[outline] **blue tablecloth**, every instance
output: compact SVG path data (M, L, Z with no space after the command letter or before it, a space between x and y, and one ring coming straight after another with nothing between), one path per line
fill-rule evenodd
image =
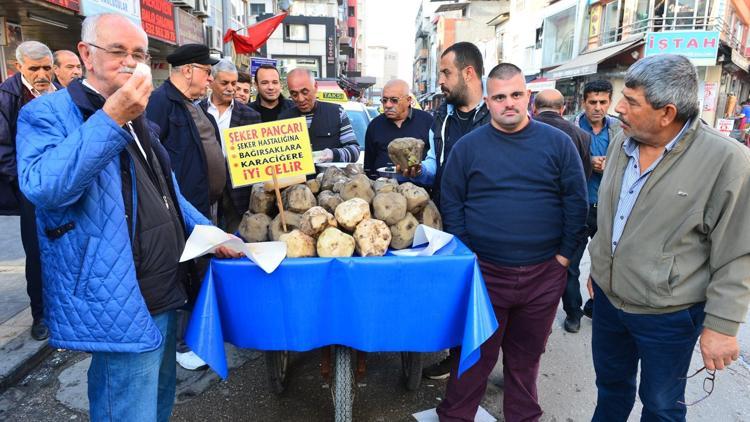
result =
M479 347L497 328L497 323L475 255L455 238L435 255L427 257L399 257L305 258L287 259L271 274L267 274L247 259L212 259L194 308L186 336L187 345L224 379L228 374L224 345L225 341L238 347L265 350L305 351L332 344L343 345L370 352L395 352L399 351L432 352L462 345L459 375L478 361L480 353Z

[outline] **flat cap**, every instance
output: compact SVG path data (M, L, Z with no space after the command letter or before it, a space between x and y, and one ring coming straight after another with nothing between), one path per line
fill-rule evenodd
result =
M215 65L219 60L210 56L210 50L206 45L198 44L186 44L179 47L167 56L167 62L173 66L180 66L190 64Z

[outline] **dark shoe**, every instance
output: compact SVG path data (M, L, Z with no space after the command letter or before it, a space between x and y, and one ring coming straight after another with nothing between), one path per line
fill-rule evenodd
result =
M570 333L578 333L580 329L580 318L579 318L569 316L567 316L564 322L564 330Z
M47 327L42 320L34 321L34 322L31 328L31 336L34 340L41 341L46 340L49 336L49 331Z
M589 318L592 318L593 312L593 301L592 299L588 299L584 305L583 308L583 315L584 315Z
M428 367L423 370L423 376L428 379L439 380L445 379L449 377L453 361L453 356L449 354L448 356L439 362Z

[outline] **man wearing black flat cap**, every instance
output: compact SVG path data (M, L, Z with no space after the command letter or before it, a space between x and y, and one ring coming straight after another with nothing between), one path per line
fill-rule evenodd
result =
M212 80L211 67L219 61L209 55L209 47L199 44L185 44L166 57L171 66L170 77L151 96L146 110L148 118L160 126L160 139L170 154L173 170L183 194L196 208L208 218L215 222L215 203L221 196L226 181L225 166L216 123L210 115L197 105L197 101L206 95L208 87Z
M169 79L151 94L146 110L147 116L160 127L159 137L169 154L174 172L183 195L194 207L215 224L217 223L217 210L226 182L226 170L217 124L211 115L198 105L198 100L205 96L212 80L211 67L220 61L211 57L207 46L199 44L187 44L179 47L167 57L171 70ZM193 370L203 368L206 364L186 346L182 338L190 312L183 312L178 323L177 343L177 362L186 369ZM191 302L196 296L208 261L198 260L198 278L189 282L188 295Z

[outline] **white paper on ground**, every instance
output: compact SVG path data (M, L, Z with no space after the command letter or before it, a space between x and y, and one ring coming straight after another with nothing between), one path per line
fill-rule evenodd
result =
M202 225L196 225L187 241L180 260L182 262L212 253L220 246L225 246L235 251L244 253L247 257L267 273L272 273L286 256L286 243L282 242L245 243L237 236L229 234L214 226Z
M450 234L422 224L420 224L416 229L411 249L392 251L392 254L400 256L430 256L447 244L452 240L454 236ZM415 246L424 244L428 243L427 247L415 248Z
M438 422L439 420L437 413L435 408L416 413L412 415L418 422ZM480 405L473 421L478 422L496 422L496 419L483 408Z

